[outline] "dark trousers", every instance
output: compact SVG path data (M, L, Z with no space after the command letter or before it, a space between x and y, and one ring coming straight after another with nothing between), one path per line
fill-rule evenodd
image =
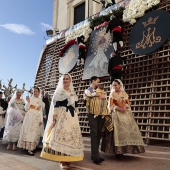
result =
M88 114L88 117L90 129L91 143L91 158L94 160L96 160L100 158L99 153L99 148L101 136L102 129L104 122L104 117L103 120L101 116L97 116L95 119L93 114Z
M111 70L110 77L110 84L112 84L115 79L121 79L122 75L122 71L119 69L114 69L116 70Z
M3 138L4 129L6 128L2 128L0 132L0 138Z
M83 48L79 48L79 55L78 59L82 59L81 58L85 59L85 49Z
M112 43L119 42L119 41L123 41L122 34L121 32L117 31L113 31L112 34Z

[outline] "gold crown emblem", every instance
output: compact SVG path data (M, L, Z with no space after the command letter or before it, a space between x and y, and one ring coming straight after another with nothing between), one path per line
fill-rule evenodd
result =
M145 27L151 24L155 24L157 20L159 17L159 16L153 19L152 17L149 18L147 22L142 22L142 23L144 26Z

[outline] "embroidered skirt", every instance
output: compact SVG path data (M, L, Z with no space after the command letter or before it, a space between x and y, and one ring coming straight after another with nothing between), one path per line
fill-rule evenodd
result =
M144 145L145 145L143 141L142 137L137 124L134 119L132 115L131 109L127 109L129 110L125 113L121 113L117 111L112 115L112 119L114 130L109 132L107 129L105 132L105 134L102 141L102 146L101 150L104 152L109 153L122 154L129 153L133 154L137 153L141 153L145 152Z
M70 112L65 110L66 109L60 109L58 115L58 119L54 127L53 128L49 128L48 132L45 137L44 135L43 144L43 148L41 153L41 157L51 160L56 161L70 162L83 160L84 156L83 152L84 148L83 141L79 124L78 117L77 113L75 111L74 117L72 117Z

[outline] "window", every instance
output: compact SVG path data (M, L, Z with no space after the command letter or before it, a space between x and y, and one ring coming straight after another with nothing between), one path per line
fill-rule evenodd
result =
M76 24L84 20L85 18L85 2L79 5L74 8L74 24Z

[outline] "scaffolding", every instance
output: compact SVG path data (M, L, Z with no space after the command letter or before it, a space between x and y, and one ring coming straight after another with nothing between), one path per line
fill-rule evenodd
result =
M127 23L124 23L123 30L124 47L121 52L121 56L126 58L126 63L124 66L124 74L122 79L126 89L126 92L130 95L131 106L135 120L139 126L142 135L144 139L148 141L155 140L170 141L170 39L167 40L164 45L155 52L151 54L147 55L137 55L132 52L129 47L129 42L128 42L131 30L133 26ZM49 95L52 96L56 87L60 75L58 70L59 52L63 47L65 43L65 38L61 38L50 44L46 46L41 58L37 72L35 81L35 85L49 92ZM79 67L76 65L70 73L72 76L74 86L76 91L79 98L79 119L81 130L83 134L89 134L90 132L87 116L86 110L83 99L84 90L89 87L89 81L82 81L83 68ZM170 0L161 0L161 3L158 8L168 11L170 10ZM109 96L110 90L110 82L109 77L103 77L102 80L106 92Z

